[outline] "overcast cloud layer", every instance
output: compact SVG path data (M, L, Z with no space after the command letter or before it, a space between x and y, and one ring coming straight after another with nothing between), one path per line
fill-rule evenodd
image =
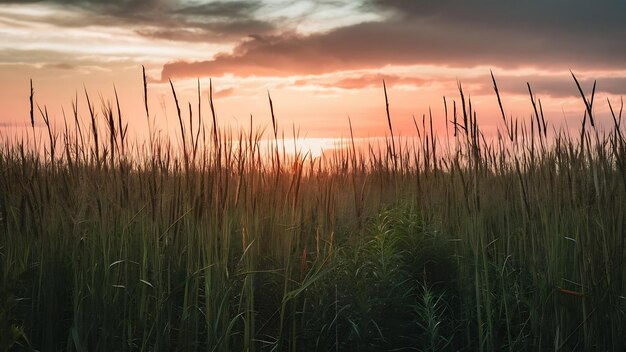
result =
M227 73L243 75L274 75L317 74L351 69L376 68L388 65L434 64L461 67L488 65L502 67L534 67L568 69L621 69L625 67L626 45L625 2L609 1L519 1L515 2L486 0L468 1L457 0L425 1L379 0L362 5L372 11L387 12L387 18L381 21L360 23L335 29L327 32L304 35L289 32L270 35L258 35L241 41L232 52L219 54L212 60L193 62L180 61L168 63L163 69L162 78L204 76L217 76Z
M439 100L442 95L457 94L458 79L473 97L494 95L489 70L493 68L501 92L517 97L508 106L524 109L528 81L536 94L560 103L568 100L566 110L577 111L576 99L581 98L568 70L577 74L585 91L589 91L597 78L597 91L617 100L626 90L626 1L606 0L505 1L501 0L226 0L0 0L0 71L21 85L19 93L11 92L13 84L0 88L0 96L14 106L15 115L25 115L20 101L30 78L55 80L62 76L67 86L49 90L60 96L65 88L70 95L86 81L99 88L123 81L132 93L134 81L140 82L141 64L146 66L151 89L162 90L153 98L164 99L168 80L191 92L197 78L207 81L210 76L216 84L215 97L233 102L227 114L242 116L237 109L265 109L256 95L269 89L284 94L294 115L304 115L298 101L302 95L313 105L335 104L323 112L332 121L352 111L347 104L360 107L364 116L375 113L373 100L385 79L388 87L400 93L398 108L408 115L416 101ZM318 118L317 110L297 119ZM238 98L248 104L234 103Z

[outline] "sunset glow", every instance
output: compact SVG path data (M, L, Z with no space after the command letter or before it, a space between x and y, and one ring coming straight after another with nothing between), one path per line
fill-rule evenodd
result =
M149 103L159 130L166 132L176 127L168 79L180 90L181 102L196 104L197 78L202 86L202 100L207 101L209 78L213 81L219 123L228 126L247 126L251 113L255 127L270 126L267 92L272 94L280 127L289 138L294 126L310 138L337 138L348 134L348 115L352 118L354 134L359 137L384 136L386 123L382 86L383 79L389 88L390 110L399 134L412 135L412 118L433 111L438 132L444 127L442 98L458 99L458 81L472 98L481 123L488 130L497 126L499 113L489 74L492 69L498 80L507 114L524 118L532 114L526 83L530 83L542 103L549 122L579 124L584 107L569 71L574 71L587 91L597 79L601 103L594 106L601 122L610 123L606 98L617 102L626 89L626 46L621 39L626 32L619 14L626 11L624 3L611 2L599 7L583 1L559 1L547 6L528 3L511 5L482 1L469 3L453 0L435 3L371 0L351 2L288 0L222 1L145 0L112 2L51 0L47 1L2 1L0 8L0 73L4 83L0 89L0 124L4 130L28 125L29 78L34 80L36 103L49 109L54 124L61 124L63 110L68 111L72 100L78 93L79 107L85 104L82 89L111 100L114 85L120 94L122 107L134 133L141 136L147 127L142 104L141 65L146 67L149 79ZM584 18L585 26L577 25Z

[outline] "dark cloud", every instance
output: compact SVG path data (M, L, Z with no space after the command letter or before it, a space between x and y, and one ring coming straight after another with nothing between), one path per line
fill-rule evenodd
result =
M248 1L214 1L204 4L183 5L177 0L113 0L107 1L91 0L0 0L0 4L9 4L44 3L58 6L76 12L76 16L48 16L42 20L55 25L66 27L82 27L92 25L123 26L144 27L136 30L138 34L149 37L178 41L201 42L221 42L237 40L247 35L254 34L266 34L273 33L275 29L274 24L256 19L252 16L261 6L262 2L258 0ZM22 15L26 20L28 16Z
M175 11L179 14L202 16L221 17L232 18L248 16L251 12L256 11L261 7L259 2L249 1L215 1L213 2L186 6Z
M42 19L59 26L88 26L94 24L113 26L132 26L140 35L175 41L200 42L240 42L233 51L217 55L212 60L196 62L177 61L166 64L162 71L162 79L181 77L216 76L231 73L241 76L257 75L285 76L299 74L317 74L358 69L376 69L388 65L432 64L459 67L489 66L507 68L532 66L548 69L626 69L626 20L626 2L614 0L553 0L549 1L455 0L422 1L400 0L364 0L359 10L385 16L382 21L359 23L309 35L293 32L293 18L265 19L262 14L269 4L262 0L225 0L184 3L179 0L0 0L0 4L45 3L76 10L77 15ZM343 2L332 0L314 2L338 6Z
M145 37L175 41L196 42L225 42L239 39L252 33L270 33L275 29L272 25L268 23L252 19L234 19L234 20L204 24L200 26L191 24L167 27L159 26L151 26L136 30L137 33Z
M588 1L584 0L517 1L483 0L468 1L461 0L421 1L391 0L374 0L367 3L374 9L383 8L395 10L397 16L413 19L433 18L439 21L459 23L481 28L525 30L531 32L555 31L580 34L585 33L595 35L609 31L617 31L623 34L625 29L623 18L626 11L626 2L609 0Z
M515 2L488 0L472 1L457 0L426 1L378 0L367 4L371 9L395 14L384 21L362 23L339 28L328 32L304 36L293 33L269 36L255 36L242 41L232 53L223 53L208 61L194 62L173 62L164 66L162 74L163 79L171 77L217 76L227 73L242 75L272 75L319 74L351 69L379 68L385 65L433 64L460 67L483 65L511 68L525 66L548 68L624 68L626 53L626 23L621 18L626 11L626 3L613 1L574 1L556 0L548 4L538 1L523 1Z
M135 12L161 7L168 2L165 0L110 0L106 1L96 0L1 0L0 3L9 4L53 4L70 7L79 8L99 13L129 15Z

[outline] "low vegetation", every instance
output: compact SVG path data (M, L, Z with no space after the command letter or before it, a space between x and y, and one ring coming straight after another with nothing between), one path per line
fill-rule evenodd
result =
M431 115L415 121L416 139L402 139L393 134L392 118L388 112L389 132L386 145L341 149L315 159L306 153L288 154L280 144L278 123L269 100L272 122L269 142L259 130L229 132L220 128L211 98L181 111L173 84L172 93L178 109L179 145L154 133L144 144L130 143L117 96L98 111L85 91L86 112L75 109L60 131L53 129L45 107L39 109L31 94L31 124L41 120L47 127L47 139L36 140L34 131L18 141L7 135L0 151L0 350L151 351L326 351L331 350L388 351L495 350L625 350L626 294L626 145L621 126L622 108L611 105L612 128L599 128L594 113L595 88L587 95L573 77L585 106L578 134L548 124L540 102L528 88L535 111L527 121L507 117L494 79L495 94L501 106L503 127L495 138L484 137L472 104L459 85L459 98L445 100L446 138L434 135ZM153 122L145 99L146 118Z

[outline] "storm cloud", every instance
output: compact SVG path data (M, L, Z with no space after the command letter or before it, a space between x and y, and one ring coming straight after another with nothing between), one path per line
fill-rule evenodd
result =
M509 2L488 0L470 1L454 0L422 1L380 0L368 2L362 5L370 10L388 14L385 20L360 23L335 29L327 32L304 35L292 32L269 35L257 35L243 39L232 52L218 54L212 60L189 62L182 60L165 64L162 73L162 79L177 77L216 76L228 73L244 76L252 75L285 76L303 74L317 74L356 69L380 68L386 65L405 65L428 64L467 67L483 65L507 68L530 67L569 69L621 69L625 67L626 41L621 40L626 34L626 23L623 19L626 9L626 3L611 1L552 1L548 3L539 1Z
M467 68L482 66L506 69L537 68L548 71L564 71L570 69L577 71L626 71L626 20L626 2L605 0L594 1L566 0L539 1L459 0L421 1L389 0L362 0L349 11L369 16L359 17L350 12L339 13L343 3L335 0L249 0L190 1L178 0L0 0L0 4L23 5L41 4L62 9L71 15L48 14L35 16L24 12L11 14L17 19L44 22L63 27L88 27L94 25L129 28L141 37L176 42L199 43L225 43L229 49L191 59L182 54L179 58L164 64L158 81L178 78L213 77L229 74L239 77L258 76L279 77L328 74L356 70L380 70L389 66L430 65L444 67ZM334 12L335 17L353 19L325 29L304 30L298 25L302 17L317 18L317 23L324 23ZM372 75L336 83L341 87L355 88L373 84Z

